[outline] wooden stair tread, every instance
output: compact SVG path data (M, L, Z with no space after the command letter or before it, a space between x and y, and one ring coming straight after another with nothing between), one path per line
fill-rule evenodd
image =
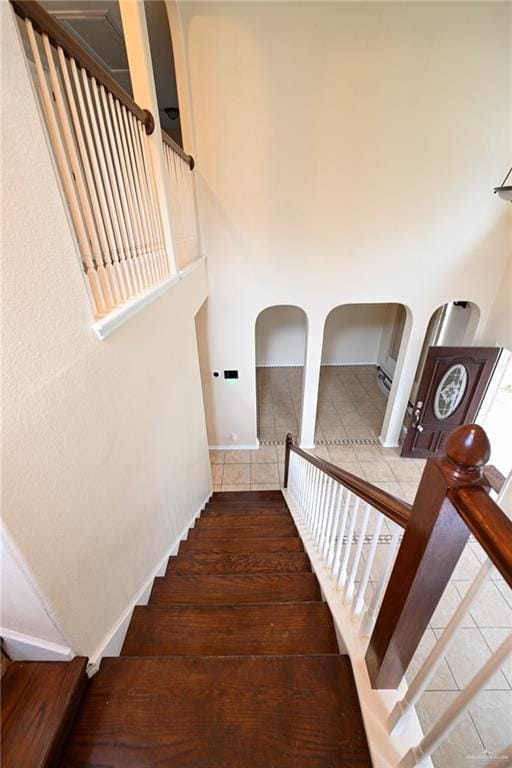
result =
M179 554L197 552L207 552L212 554L231 553L263 553L304 551L302 541L298 538L263 538L259 539L253 538L231 539L227 538L221 539L195 538L186 540L180 543Z
M1 681L2 762L6 766L26 766L32 768L40 768L54 766L65 744L66 739L87 684L86 667L87 659L78 657L68 662L60 661L56 662L16 661L10 663Z
M163 656L168 655L242 655L261 654L269 655L338 653L338 645L331 615L326 604L320 601L299 603L231 605L137 606L134 611L121 655Z
M215 528L225 526L234 526L242 528L249 526L256 525L263 527L276 525L281 527L294 526L294 522L290 514L279 513L279 514L266 512L261 514L257 513L248 512L245 514L233 514L227 513L220 515L207 516L203 515L197 520L194 530L198 527L207 528Z
M190 530L188 539L208 537L213 538L279 538L283 537L296 538L298 534L296 528L291 520L273 521L269 523L267 521L255 522L254 518L246 519L227 520L207 518L200 518L195 527Z
M170 558L166 574L170 576L177 573L282 573L305 572L312 571L308 556L303 552L237 554L233 553L213 554L200 552L183 554Z
M273 491L242 491L238 492L218 491L213 493L209 503L220 502L237 504L246 503L266 503L271 502L282 503L286 506L281 490L275 490Z
M201 519L207 518L232 517L242 518L246 516L262 516L271 515L277 517L290 519L290 514L288 510L275 507L263 506L255 506L255 505L239 507L234 505L218 505L211 507L207 507L201 515Z
M320 588L314 573L294 573L292 574L228 574L192 575L174 574L171 578L159 577L155 579L150 599L150 604L222 604L280 602L297 602L321 600Z
M69 768L80 766L103 767L171 766L175 768L261 768L266 765L275 768L369 768L371 763L349 657L341 655L308 656L188 657L124 657L104 660L99 673L91 680L88 694L76 719L62 763Z

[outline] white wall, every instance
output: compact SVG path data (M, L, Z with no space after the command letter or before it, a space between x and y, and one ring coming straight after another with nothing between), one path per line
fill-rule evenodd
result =
M507 224L511 209L491 192L510 164L510 26L512 7L504 3L185 3L180 6L186 66L189 75L204 244L209 260L208 342L212 359L239 368L248 386L237 390L211 386L208 425L210 444L227 444L235 432L243 444L255 442L254 323L261 309L274 303L301 306L308 314L308 340L313 345L321 345L324 321L330 310L340 304L401 302L410 309L404 338L413 346L398 363L412 381L428 318L440 304L462 297L481 306L484 327L508 257ZM315 392L305 381L305 397Z
M3 114L10 116L3 126L4 241L3 254L3 519L15 545L26 562L59 632L77 653L93 655L201 505L211 487L194 322L194 315L206 296L206 271L202 265L101 343L92 332L92 317L77 250L34 99L9 4L2 3Z
M377 363L381 337L386 316L386 304L373 304L371 305L347 305L335 308L327 317L325 325L322 355L322 365L336 365L356 363Z
M283 306L266 308L258 317L256 323L256 366L304 366L307 328L307 321L304 312L297 307Z

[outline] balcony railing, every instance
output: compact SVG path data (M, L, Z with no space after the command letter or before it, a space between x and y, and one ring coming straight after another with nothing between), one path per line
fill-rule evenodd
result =
M102 318L113 310L146 294L169 279L175 271L173 255L166 251L162 224L164 216L170 216L178 269L200 257L192 176L193 160L164 133L165 156L173 208L169 212L158 198L149 143L154 127L152 115L138 106L133 100L111 77L38 3L13 0L14 10L23 21L46 124L73 224L96 316Z

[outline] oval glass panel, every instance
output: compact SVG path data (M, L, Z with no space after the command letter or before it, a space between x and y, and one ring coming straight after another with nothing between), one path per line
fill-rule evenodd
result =
M435 417L439 420L444 420L452 416L460 404L466 390L468 382L468 375L467 370L463 364L455 364L446 372L438 386L434 401L434 411Z

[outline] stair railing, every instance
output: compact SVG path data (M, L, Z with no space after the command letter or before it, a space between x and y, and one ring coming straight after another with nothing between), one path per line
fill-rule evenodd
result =
M361 620L360 632L368 636L374 625L404 529L409 519L411 508L409 504L322 459L314 456L293 445L292 435L288 434L286 440L284 487L289 489L304 524L320 552L323 560L329 570L331 580L342 594L348 611Z
M412 508L358 478L294 446L289 434L286 443L284 486L292 499L298 522L309 534L353 618L361 617L357 629L362 638L370 633L365 662L372 689L401 691L388 713L386 726L395 746L422 695L453 642L458 629L494 568L512 588L512 523L496 501L489 496L490 484L485 472L490 452L489 443L484 431L476 425L465 425L452 434L446 444L446 456L427 462ZM478 573L428 656L407 686L404 675L471 533L487 555ZM448 736L469 705L512 652L512 633L509 634L424 736L400 752L402 758L391 763L401 768L429 765L429 756ZM387 542L387 552L380 559L375 557L383 524L394 527ZM493 471L494 489L504 484ZM366 557L361 555L362 537L366 537ZM366 596L369 581L374 595Z
M164 157L169 180L173 207L173 236L178 266L181 270L200 257L200 250L197 212L193 176L191 172L194 168L194 159L183 151L166 133L162 131L162 137Z
M167 254L162 221L170 213L159 203L148 137L154 132L154 120L150 112L140 107L77 41L34 0L10 0L15 12L22 21L21 29L25 31L27 53L34 63L36 83L48 132L66 197L96 315L100 318L129 301L136 299L169 280L174 270L172 255ZM179 232L182 206L187 212L187 238L192 227L192 212L189 203L191 184L189 180L179 182L175 194L175 209L170 215L177 218ZM176 157L191 170L194 161L164 134L164 140ZM190 254L196 256L197 250L190 247Z

